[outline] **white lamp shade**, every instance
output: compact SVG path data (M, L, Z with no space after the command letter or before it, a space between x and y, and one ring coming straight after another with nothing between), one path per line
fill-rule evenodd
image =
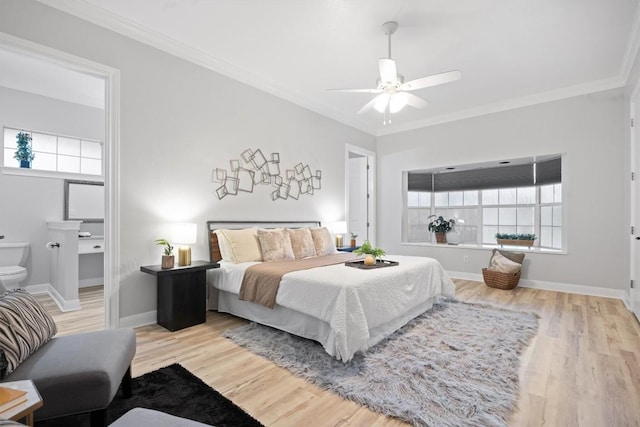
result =
M338 221L331 224L331 230L333 234L343 234L347 233L347 222L345 221Z
M193 223L177 223L172 226L173 233L172 231L173 236L172 243L179 244L195 244L197 241L197 224Z

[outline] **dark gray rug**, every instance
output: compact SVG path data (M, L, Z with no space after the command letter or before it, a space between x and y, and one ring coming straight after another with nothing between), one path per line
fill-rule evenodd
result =
M375 411L421 426L507 426L517 400L520 355L537 331L537 314L516 312L484 305L465 303L448 299L434 305L433 309L413 320L392 335L363 354L359 353L349 362L345 364L328 355L318 343L291 335L281 331L253 323L225 332L226 337L321 387L366 406Z

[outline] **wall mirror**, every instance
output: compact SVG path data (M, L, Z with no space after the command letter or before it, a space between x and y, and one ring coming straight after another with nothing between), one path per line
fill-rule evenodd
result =
M104 199L105 195L104 190L104 183L100 182L83 181L65 180L64 195L64 220L79 220L89 223L100 223L104 222Z

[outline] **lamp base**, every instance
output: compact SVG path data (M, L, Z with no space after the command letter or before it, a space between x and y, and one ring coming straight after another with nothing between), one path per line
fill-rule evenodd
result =
M190 247L181 247L179 248L178 259L178 265L181 266L187 266L191 265L191 251Z
M336 235L336 248L342 248L343 246L343 236L341 235Z

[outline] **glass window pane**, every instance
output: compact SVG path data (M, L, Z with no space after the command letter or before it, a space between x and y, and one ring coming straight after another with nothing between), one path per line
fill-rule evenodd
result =
M82 157L97 159L102 159L102 146L100 143L89 141L84 141L84 139L81 143L81 152Z
M515 226L506 226L500 225L499 228L499 233L514 234L517 232L517 227Z
M517 208L517 226L534 226L534 207L527 207L525 208Z
M58 171L65 172L80 173L80 157L64 156L60 155L58 158Z
M562 184L555 184L554 187L554 202L557 203L561 203L562 201Z
M417 192L409 191L407 194L407 203L409 207L415 207L419 206L419 193Z
M553 244L552 237L553 239L552 231L552 227L544 226L541 227L541 232L539 238L540 242L540 246L547 247L552 247L552 242Z
M535 191L535 187L522 187L517 189L517 204L535 204L535 197L536 193Z
M516 225L517 223L516 217L517 213L517 208L499 208L499 226L508 225Z
M562 241L561 228L559 227L553 227L553 243L552 247L560 249L562 245Z
M4 166L17 167L19 166L19 162L15 159L13 157L15 153L15 149L11 148L4 148Z
M57 137L53 135L44 134L36 133L32 133L32 147L35 152L57 153Z
M457 191L455 192L449 192L449 206L462 206L463 204L463 192L461 191Z
M561 226L562 224L562 207L560 206L553 206L553 225L556 226Z
M552 211L553 207L547 206L549 207L541 207L540 209L541 213L540 222L542 226L549 226L553 225L553 218Z
M483 229L483 243L495 244L496 242L495 234L498 233L498 227L496 226L484 226Z
M478 204L478 191L464 191L464 205L467 206L477 206Z
M535 231L533 226L523 226L519 225L516 227L517 231L515 231L519 234L535 234Z
M4 147L8 147L12 148L17 146L17 139L16 137L19 132L20 131L15 129L9 128L5 128L4 131ZM5 165L6 163L6 157L5 159Z
M33 161L32 166L35 169L42 170L57 171L57 157L55 154L45 153L37 153Z
M81 158L81 173L85 174L98 175L102 175L102 169L101 167L102 161L97 159L91 159Z
M449 193L447 192L436 192L435 195L435 206L448 206L449 202L448 201L448 197Z
M485 205L497 205L498 203L498 190L482 190L482 204Z
M516 204L516 191L515 187L510 189L499 189L499 204L503 205L508 204Z
M488 225L497 225L499 224L498 219L498 208L483 208L483 224Z
M58 154L76 156L80 156L80 140L76 139L60 137L58 139Z
M553 203L554 199L554 187L555 186L551 185L540 186L540 203Z
M431 193L429 192L419 192L419 206L424 207L429 207L431 204Z

